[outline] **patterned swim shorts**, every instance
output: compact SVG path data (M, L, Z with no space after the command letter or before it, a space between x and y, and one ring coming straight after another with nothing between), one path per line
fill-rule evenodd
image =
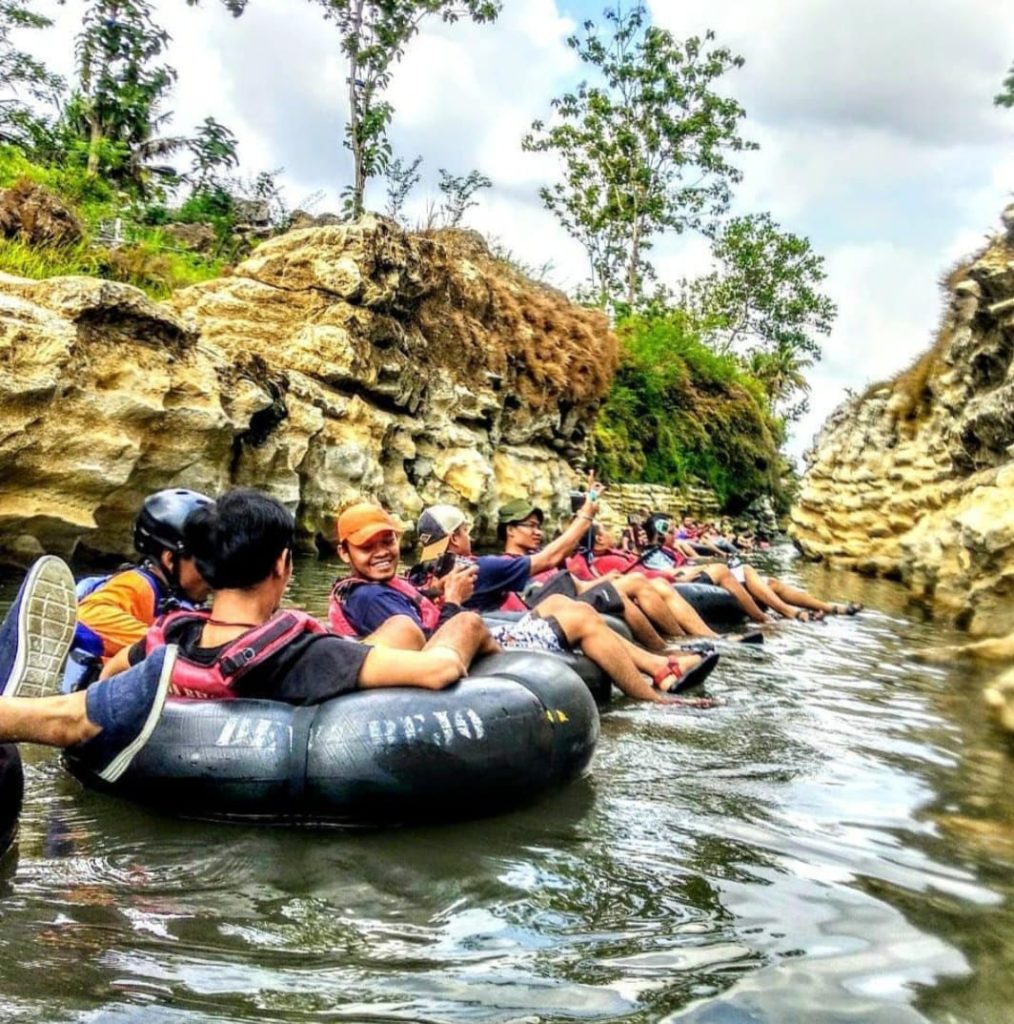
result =
M568 649L565 643L561 628L554 618L548 616L544 618L533 613L526 613L519 621L504 623L490 628L491 637L506 650L530 650L554 653L566 653Z

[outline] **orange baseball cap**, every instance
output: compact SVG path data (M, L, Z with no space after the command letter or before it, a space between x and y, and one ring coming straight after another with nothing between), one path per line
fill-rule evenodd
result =
M360 545L379 533L389 530L401 535L406 527L381 507L367 503L361 503L352 506L341 513L337 521L337 533L339 543L349 542L354 545Z

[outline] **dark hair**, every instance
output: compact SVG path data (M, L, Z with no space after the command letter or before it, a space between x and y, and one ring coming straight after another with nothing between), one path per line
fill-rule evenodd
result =
M226 493L213 504L197 510L187 519L185 533L186 548L193 554L198 571L213 589L247 589L267 579L280 555L293 546L295 524L293 515L277 500L253 489L236 489Z

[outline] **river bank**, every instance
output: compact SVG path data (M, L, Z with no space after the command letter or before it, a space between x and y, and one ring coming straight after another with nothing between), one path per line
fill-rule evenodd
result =
M550 800L519 813L457 826L366 834L234 828L165 820L77 787L48 751L28 754L28 798L18 862L7 863L0 898L7 954L0 962L0 1005L8 1019L57 1023L102 1009L109 1020L197 1021L341 1019L511 1022L628 1021L1001 1022L1014 996L1007 966L1014 951L1011 875L1014 809L1006 742L983 721L978 670L917 663L913 654L959 635L920 614L901 585L803 563L781 548L770 565L818 593L864 602L870 611L818 625L778 623L762 650L730 653L708 687L727 704L711 712L684 712L618 703L604 717L599 751L588 778ZM323 610L332 563L301 562L292 598L312 611ZM40 974L61 980L59 993L39 987Z

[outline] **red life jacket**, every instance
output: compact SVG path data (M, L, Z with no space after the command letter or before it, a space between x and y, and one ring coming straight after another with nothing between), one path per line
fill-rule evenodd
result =
M181 697L207 699L227 699L236 697L235 684L242 676L297 638L307 633L326 634L326 628L305 612L284 608L263 624L247 631L226 645L214 663L207 666L188 660L182 650L177 657L170 682L170 694ZM212 613L203 611L182 611L172 613L157 621L145 636L145 654L172 641L175 632L195 622L205 623Z
M332 631L340 636L358 638L360 634L346 616L344 606L350 592L357 586L376 582L353 576L349 576L342 579L337 580L332 589L329 604L329 621ZM397 576L378 585L387 585L410 600L416 611L423 631L429 632L437 628L441 611L434 602L422 595L418 589L409 581Z
M592 564L586 551L580 551L567 558L565 565L566 570L576 578L586 582L597 578L600 574Z

